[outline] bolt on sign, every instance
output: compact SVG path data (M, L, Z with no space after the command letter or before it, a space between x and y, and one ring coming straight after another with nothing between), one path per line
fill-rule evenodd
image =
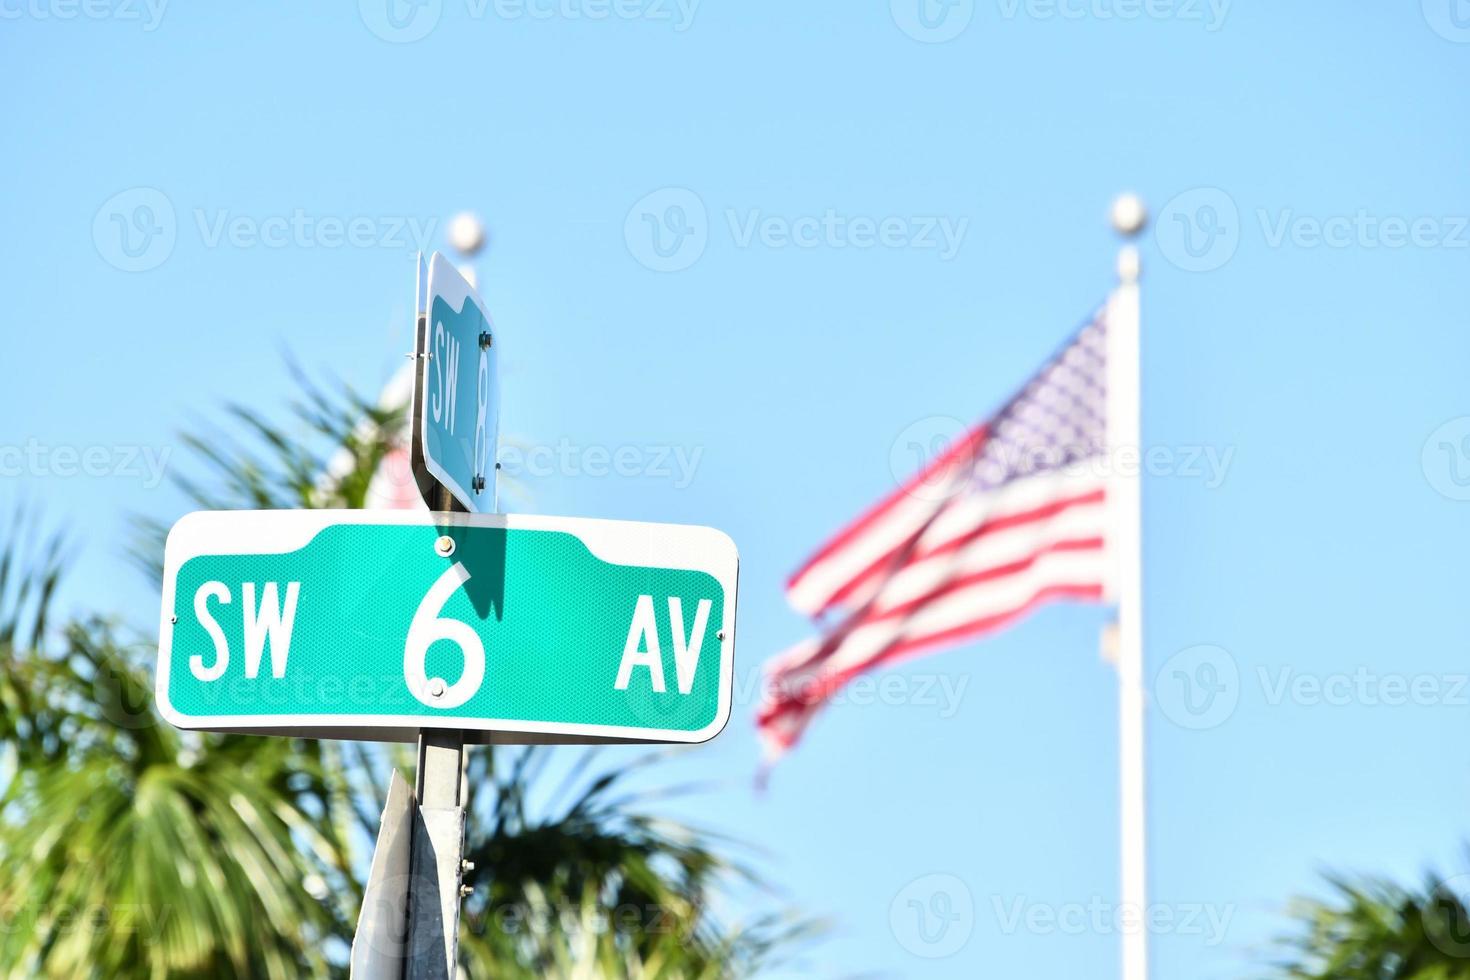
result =
M283 510L191 513L174 526L167 541L156 697L164 718L183 729L377 740L413 740L422 729L455 729L480 742L707 741L724 728L731 704L738 554L727 534L705 527L519 515Z

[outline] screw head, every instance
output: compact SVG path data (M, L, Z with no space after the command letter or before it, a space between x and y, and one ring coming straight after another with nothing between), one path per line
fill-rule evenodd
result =
M448 557L452 555L456 549L456 545L453 539L447 535L441 535L436 539L434 547L437 554L443 557Z
M434 678L430 680L428 687L428 692L432 698L440 698L444 695L446 688L445 681L441 678Z
M482 350L490 348L493 344L493 336L489 331L480 332L479 339L479 346Z

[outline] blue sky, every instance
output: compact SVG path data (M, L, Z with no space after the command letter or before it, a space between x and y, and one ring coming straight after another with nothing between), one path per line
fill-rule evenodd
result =
M147 463L187 468L176 434L234 399L277 414L293 392L282 354L373 391L407 351L415 241L442 248L446 217L466 207L485 215L493 236L479 270L503 349L502 433L558 459L524 474L526 511L713 524L741 545L740 677L808 631L779 586L810 549L915 466L902 447L992 410L1104 296L1114 278L1107 204L1124 188L1142 193L1157 215L1143 247L1144 441L1170 459L1144 485L1155 974L1206 979L1258 974L1291 894L1318 890L1321 869L1463 873L1470 775L1462 749L1470 702L1461 559L1470 540L1469 186L1470 12L1448 0L1377 5L1105 0L737 4L719 0L429 0L423 5L205 4L2 0L0 82L7 179L0 183L0 278L6 298L0 501L30 500L72 529L76 563L64 601L153 628L158 599L122 559L131 512L173 519L183 504ZM806 965L820 975L1110 977L1117 972L1115 680L1098 655L1099 608L1053 607L1009 632L904 666L911 696L834 706L758 796L749 703L716 741L666 767L666 779L714 778L720 787L669 809L754 843L786 901L835 924ZM909 902L953 916L940 940L920 936ZM1191 712L1177 673L1221 688L1208 710ZM627 447L632 475L598 475L600 454ZM1186 458L1229 460L1213 477Z

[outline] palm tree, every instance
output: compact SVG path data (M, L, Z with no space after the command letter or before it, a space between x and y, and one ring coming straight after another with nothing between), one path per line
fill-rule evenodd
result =
M159 720L151 705L151 645L100 615L52 628L50 600L61 572L56 543L28 546L13 533L0 551L0 788L0 928L0 956L3 976L188 977L321 977L342 975L390 767L409 762L402 747L179 732ZM719 977L749 975L797 947L812 925L777 912L730 924L713 914L710 898L744 888L758 905L770 905L770 893L750 870L724 856L731 842L642 812L651 796L625 790L626 781L655 757L622 767L601 765L597 749L474 749L470 762L469 858L480 868L464 919L461 959L470 977L573 976ZM229 428L182 437L205 472L176 479L186 496L201 508L362 507L373 475L402 441L403 408L376 405L345 389L330 393L299 378L304 395L283 429L242 404L227 406ZM164 523L142 519L131 555L158 582ZM579 753L555 793L535 793L553 753Z
M321 902L328 890L355 896L338 827L321 817L331 809L332 778L311 746L238 737L187 738L153 715L146 647L120 639L120 627L99 617L66 624L54 641L48 638L49 601L61 572L54 543L38 556L7 549L0 559L0 737L5 756L0 812L0 906L6 917L0 933L0 968L7 977L61 976L296 977L329 973L327 940L345 933L350 902Z
M1282 941L1288 956L1279 964L1281 976L1303 980L1470 980L1470 912L1465 905L1463 891L1452 886L1456 879L1447 880L1429 876L1420 888L1406 887L1381 879L1348 880L1337 876L1329 879L1333 893L1329 900L1299 899L1291 909L1300 931Z

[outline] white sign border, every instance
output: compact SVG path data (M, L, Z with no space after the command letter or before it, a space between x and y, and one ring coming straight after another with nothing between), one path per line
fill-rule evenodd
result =
M711 527L532 515L342 510L258 510L254 511L201 511L186 515L171 529L166 542L155 700L163 719L183 730L383 741L413 741L420 730L463 730L470 741L515 744L608 742L700 744L716 737L729 722L732 700L739 555L731 537ZM174 708L168 698L177 576L184 562L203 555L279 554L301 549L325 528L343 524L388 526L473 527L560 531L574 535L597 557L612 564L700 571L714 576L724 591L718 708L710 724L695 731L436 715L185 715Z

